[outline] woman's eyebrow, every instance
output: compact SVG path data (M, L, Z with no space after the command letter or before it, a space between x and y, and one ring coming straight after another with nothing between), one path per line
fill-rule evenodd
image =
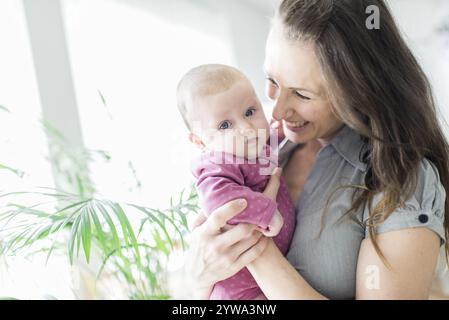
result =
M306 91L315 95L318 95L319 97L319 91L317 91L305 88L299 87L290 87L287 89L302 91ZM263 71L268 78L276 82L271 76L267 70L267 68L263 67Z
M267 69L264 65L263 70L263 71L266 77L270 80L274 82L276 82L267 70Z

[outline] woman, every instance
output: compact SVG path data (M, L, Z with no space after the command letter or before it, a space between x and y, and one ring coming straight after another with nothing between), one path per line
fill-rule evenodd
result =
M265 66L267 77L267 94L274 101L273 118L276 125L290 141L281 151L281 162L290 193L297 205L297 226L287 257L282 256L272 240L262 236L250 225L229 226L225 223L245 207L236 200L220 208L206 221L204 217L197 219L186 266L196 298L207 298L214 283L231 276L246 265L268 299L427 299L440 248L449 234L449 204L444 190L449 188L448 144L439 125L428 80L400 35L388 8L382 0L284 0L280 5L267 41ZM380 9L380 29L366 29L366 7L374 4ZM274 198L277 191L279 175L274 173L264 193Z

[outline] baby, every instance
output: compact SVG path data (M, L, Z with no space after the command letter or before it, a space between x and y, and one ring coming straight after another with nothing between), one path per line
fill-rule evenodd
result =
M189 71L180 81L177 92L178 107L189 130L189 140L203 151L201 156L192 163L193 174L197 180L196 185L202 207L206 215L210 215L215 209L234 199L243 198L247 200L247 208L226 223L230 224L247 223L257 225L259 231L268 237L272 237L283 254L287 252L295 226L295 211L285 183L282 178L276 201L262 194L270 177L266 167L272 159L273 154L267 142L269 138L269 125L261 105L250 82L242 72L230 66L212 64L199 66ZM267 299L246 267L233 276L216 283L211 293L210 299L230 299L234 300Z

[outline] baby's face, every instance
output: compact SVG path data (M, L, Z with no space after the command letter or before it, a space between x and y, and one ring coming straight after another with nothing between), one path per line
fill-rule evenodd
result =
M248 80L242 79L234 84L229 90L211 96L201 97L196 102L191 114L194 134L201 140L208 150L225 152L235 154L236 156L248 159L253 159L260 155L269 136L269 125L260 102L256 95L252 86Z

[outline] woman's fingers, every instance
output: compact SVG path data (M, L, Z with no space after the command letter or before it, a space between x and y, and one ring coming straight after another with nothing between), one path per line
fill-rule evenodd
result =
M195 218L192 223L190 230L194 230L195 229L199 226L203 224L207 219L207 217L203 214L205 213L200 212Z
M258 227L252 224L241 223L234 226L227 227L228 230L218 236L218 242L224 247L229 247L242 240L251 236L253 231Z
M275 168L265 189L263 193L267 196L273 200L276 200L277 195L280 184L280 177L282 172L282 168L276 167L278 168Z
M269 242L271 238L263 237L264 236L260 237L256 244L255 244L249 249L240 255L231 266L232 271L236 272L240 270L259 257L268 245L268 240Z
M192 233L192 239L186 259L185 268L187 274L196 288L208 288L218 281L228 278L233 275L239 270L230 269L239 255L230 250L232 245L242 240L255 226L249 225L245 226L243 225L233 226L227 225L227 221L245 209L246 205L246 200L242 199L238 199L227 203L214 211L206 218L201 215L196 218L193 224L195 229ZM223 233L221 228L229 230Z
M230 249L231 252L232 250L232 255L235 261L240 255L241 255L255 245L263 235L262 233L256 230L253 230L249 235L248 237L234 244Z
M225 226L228 220L232 219L236 215L245 209L247 204L245 199L236 199L229 202L214 210L204 224L206 230L208 234L217 234L221 232L221 228Z

